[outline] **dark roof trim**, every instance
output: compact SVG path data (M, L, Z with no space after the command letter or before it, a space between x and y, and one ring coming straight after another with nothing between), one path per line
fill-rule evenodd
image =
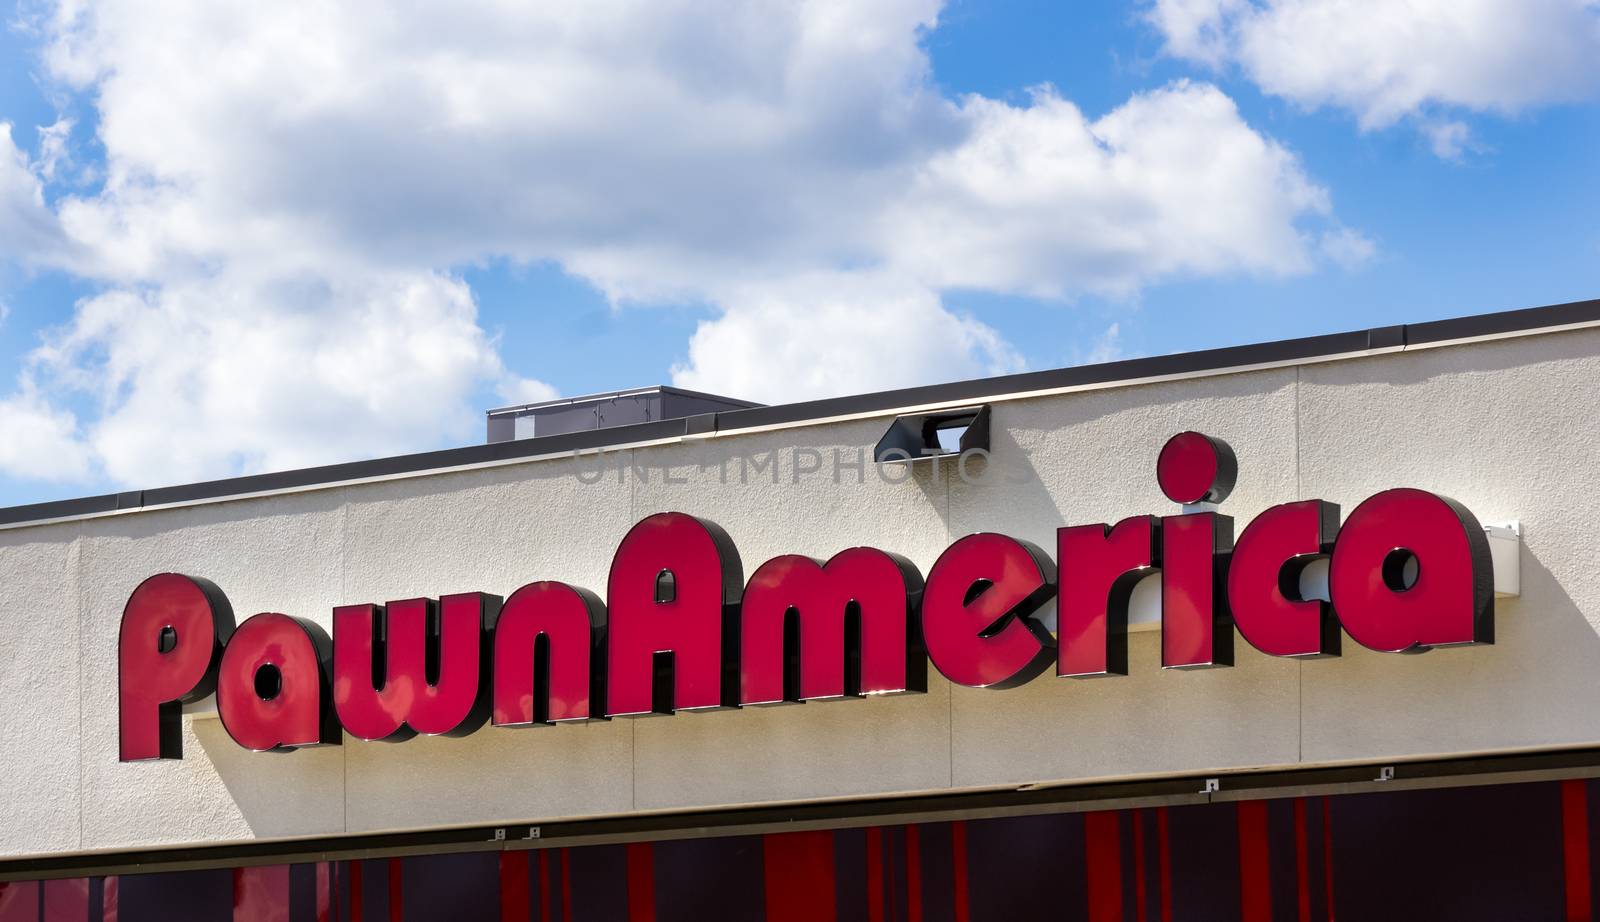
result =
M1295 363L1475 339L1546 332L1573 325L1600 324L1600 299L1428 322L1026 373L766 407L754 407L683 418L553 436L478 445L152 489L1 508L0 527L104 514L123 510L298 489L670 439L683 436L754 429L942 404L979 402L1001 396L1221 372L1252 367Z

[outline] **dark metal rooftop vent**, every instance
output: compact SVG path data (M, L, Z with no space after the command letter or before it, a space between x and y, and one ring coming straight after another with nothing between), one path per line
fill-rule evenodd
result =
M493 443L680 418L701 414L762 406L756 403L664 386L654 386L491 409L487 411L487 442Z
M874 448L874 460L879 463L903 463L959 455L969 451L990 451L990 406L983 405L898 416Z

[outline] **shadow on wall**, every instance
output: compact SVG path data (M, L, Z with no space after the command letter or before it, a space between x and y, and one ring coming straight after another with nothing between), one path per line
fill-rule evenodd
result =
M1600 637L1581 606L1538 555L1541 522L1523 521L1522 598L1497 600L1497 643L1490 647L1404 656L1370 653L1346 638L1342 658L1304 663L1300 738L1305 762L1439 756L1496 750L1590 744L1600 740L1600 709L1595 706L1600 660ZM193 731L254 834L265 837L342 831L346 791L344 746L286 755L257 755L238 748L215 720L196 720ZM968 475L982 484L993 484L999 522L1028 509L1026 519L1067 524L1067 516L1002 415L992 431L992 460L968 459ZM1120 390L1112 400L1100 392L1050 399L1052 439L1073 440L1080 425L1129 408L1163 412L1177 383ZM935 510L951 540L951 491L961 474L955 459L912 464L904 495ZM784 433L788 446L821 450L828 465L833 447L858 435L870 452L870 438L888 422L884 417L838 428L814 427ZM1280 391L1282 374L1250 374L1182 384L1214 396L1252 401ZM545 469L537 465L427 479L427 492L457 490L463 477L503 484ZM227 504L218 511L185 513L203 522L258 518L250 504ZM141 516L124 519L108 529L136 538L166 530L141 523ZM741 489L732 504L782 504L767 489ZM515 775L520 765L490 758L472 768L477 773ZM1542 358L1586 357L1585 349L1555 339L1556 347L1539 352ZM1221 704L1239 720L1250 720L1252 701L1236 698ZM1484 368L1520 367L1523 363L1490 349ZM1407 371L1403 365L1391 385L1429 377L1449 369ZM842 490L828 507L833 514L850 515L853 500ZM1019 720L1016 732L999 745L1026 748L1027 723ZM1558 558L1576 553L1570 533L1547 551ZM314 507L345 501L340 490L306 501ZM1113 684L1106 687L1118 708L1137 704ZM1152 491L1156 444L1132 448L1149 454ZM737 463L739 442L731 440L725 454ZM790 468L778 471L779 487L789 486ZM1040 614L1054 627L1053 600ZM1181 429L1181 404L1169 411ZM1118 767L1107 763L1098 774L1115 775ZM471 746L467 741L445 740L447 747ZM1129 507L1127 514L1165 511ZM883 529L863 527L863 540ZM747 574L762 561L745 560ZM1006 478L1002 461L1018 476ZM407 490L400 483L380 489ZM866 477L876 477L868 459ZM1048 673L1035 682L1055 682Z
M942 516L946 524L947 540L953 542L967 536L968 529L957 530L953 525L950 496L952 491L959 490L977 494L990 493L1007 507L1029 509L1034 517L1046 509L1061 527L1068 524L1054 497L1028 453L1006 426L996 424L991 427L989 457L976 455L965 458L942 458L920 465L925 470L918 484L931 499L935 488L942 489ZM1053 594L1036 612L1035 617L1053 633L1057 626L1057 601ZM1051 544L1036 543L1046 560L1056 561L1056 548ZM1023 535L1011 534L1016 538L1027 540Z
M1306 366L1309 370L1371 367L1382 370L1380 374L1351 383L1385 385L1398 387L1425 382L1441 375L1467 372L1486 375L1510 372L1519 375L1537 375L1539 365L1567 361L1592 362L1600 348L1600 330L1569 331L1560 335L1530 336L1463 344L1445 348L1407 350L1404 354L1387 353L1337 362L1319 363ZM1403 354L1405 361L1394 361Z
M327 746L288 752L259 753L243 749L228 735L219 718L185 718L192 723L193 735L217 774L252 834L259 839L343 833L345 829L345 746ZM511 766L497 767L485 766L485 771L510 770Z
M83 524L84 535L100 539L147 540L165 538L178 529L261 522L338 511L346 502L345 487L322 489L236 500L206 501L195 505L157 508L124 515L117 515L86 520Z
M1562 743L1592 743L1600 739L1600 690L1600 634L1581 606L1537 555L1539 530L1524 523L1523 543L1520 550L1521 596L1496 600L1496 655L1507 685L1495 690L1496 683L1479 683L1482 690L1508 703L1507 722L1525 721L1531 726L1550 727L1545 733L1536 731L1530 745L1558 745Z
M1580 607L1533 552L1538 542L1522 547L1522 597L1496 600L1495 644L1429 651L1420 656L1373 653L1345 638L1343 656L1336 660L1311 661L1302 666L1302 761L1307 762L1468 755L1498 750L1522 750L1593 744L1600 739L1600 708L1596 708L1596 675L1600 673L1600 638Z
M1346 639L1344 657L1301 663L1300 732L1304 762L1457 755L1490 750L1582 744L1600 739L1600 709L1594 708L1595 675L1600 672L1600 637L1554 576L1524 545L1522 598L1497 602L1497 644L1470 649L1432 651L1420 657L1370 653ZM354 743L287 754L256 754L239 748L214 718L194 720L193 733L254 836L263 838L340 833L345 830L346 760ZM1047 673L1033 681L1078 699L1078 707L1051 708L1050 723L1081 724L1086 734L1104 728L1105 712L1150 703L1155 654L1148 652L1131 683L1066 684ZM530 753L501 739L410 741L393 747L374 745L373 753L426 773L436 762L418 747L429 748L446 763L444 748L470 755L470 771L488 779L516 777L528 767ZM516 801L515 793L487 784L457 821L495 815L541 819ZM1017 719L984 743L997 750L1029 751L1037 732L1034 720ZM1245 694L1211 699L1220 720L1248 722L1264 703ZM1176 725L1162 729L1159 716L1147 730L1158 737L1185 738L1184 708L1171 711ZM1187 772L1211 767L1201 750L1185 756L1181 748L1170 757ZM1231 676L1202 672L1160 677L1216 687ZM1105 763L1077 767L1074 777L1115 776L1114 754ZM1039 706L1044 699L1020 689L980 693ZM1261 669L1265 659L1241 649L1241 664L1226 673ZM543 734L539 744L564 743L571 739ZM663 720L705 721L715 718L684 715ZM1154 642L1155 635L1140 635L1141 648ZM1167 681L1161 694L1173 694L1174 684ZM428 821L450 824L442 814Z

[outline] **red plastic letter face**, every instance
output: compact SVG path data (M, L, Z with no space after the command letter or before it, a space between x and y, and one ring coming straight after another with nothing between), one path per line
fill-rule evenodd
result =
M344 606L334 609L334 699L340 721L351 735L368 740L401 740L418 733L433 735L464 735L479 726L486 715L482 661L485 650L483 620L485 607L499 599L476 592L444 597L439 603L423 598L392 602L386 607L367 605ZM437 651L437 672L429 668L431 648Z
M1174 436L1163 446L1157 461L1157 481L1169 499L1182 504L1219 503L1232 491L1237 475L1237 458L1227 442L1191 430Z
M534 582L515 591L501 609L494 631L493 722L496 726L519 726L588 719L603 712L603 681L596 681L592 670L597 648L603 653L606 610L594 594L559 582Z
M217 689L218 712L224 728L239 745L257 752L339 742L340 738L327 697L327 669L331 651L326 633L316 624L276 613L260 613L246 620L233 634L222 656Z
M642 520L623 539L614 558L608 582L608 712L613 715L631 715L737 704L736 691L722 682L725 652L722 640L725 607L738 600L743 571L732 543L718 526L680 513L661 513ZM661 694L655 694L657 660L663 669Z
M134 590L126 604L119 632L119 757L122 762L181 757L181 706L212 694L223 644L233 628L233 615L225 595L211 582L170 572L149 577Z
M1340 530L1330 564L1330 593L1338 618L1351 637L1369 649L1391 652L1435 646L1493 642L1493 573L1489 547L1481 525L1465 507L1447 498L1417 489L1394 489L1371 496L1357 507Z
M1317 599L1301 599L1298 579L1306 565L1330 553L1339 523L1339 506L1316 500L1277 505L1264 511L1246 527L1235 545L1228 574L1228 599L1233 619L1243 637L1261 652L1277 656L1307 657L1339 654L1339 630L1330 604Z
M1164 668L1189 668L1233 665L1233 630L1227 614L1226 596L1219 589L1221 581L1219 552L1226 552L1232 544L1232 518L1211 512L1162 518L1162 660Z
M1058 529L1058 565L1060 572L1060 592L1058 602L1058 676L1127 675L1127 606L1134 586L1159 562L1157 547L1160 530L1154 516L1138 516L1123 520L1110 530L1103 524Z
M741 603L741 704L753 704L925 689L925 657L912 644L910 597L921 588L921 577L909 562L873 548L853 548L837 554L824 565L805 556L787 555L767 561L752 576ZM789 613L797 620L798 650L785 650ZM847 677L847 664L859 653L859 676L853 684Z
M1054 593L1054 567L1039 549L1004 535L986 533L967 536L950 546L931 567L922 603L922 624L929 657L942 674L953 682L974 687L1013 687L1034 678L1049 665L1055 640L1032 615Z

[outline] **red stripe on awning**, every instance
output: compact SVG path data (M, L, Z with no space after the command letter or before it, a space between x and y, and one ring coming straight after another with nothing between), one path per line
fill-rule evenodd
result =
M908 825L905 832L907 880L907 922L922 922L921 858L918 826Z
M39 922L87 922L90 905L89 893L90 885L88 878L69 878L43 881L43 912ZM282 874L284 882L283 905L287 908L287 882L288 872L286 866Z
M1299 922L1311 922L1311 900L1305 798L1296 798L1294 804L1294 820L1296 852L1297 898L1298 916Z
M1173 922L1171 858L1168 811L1168 807L1158 807L1157 812L1157 822L1159 853L1160 895L1161 905L1160 909L1162 922Z
M1272 922L1272 904L1267 805L1265 801L1240 801L1237 810L1242 922Z
M363 922L363 870L365 862L360 860L351 861L351 913L350 922Z
M809 922L813 920L832 920L836 918L836 886L832 831L775 834L763 836L763 849L766 919L770 922ZM869 851L869 878L871 860Z
M510 851L499 854L499 903L502 922L527 922L530 916L529 895L528 854L520 851Z
M1123 922L1123 896L1119 814L1114 811L1097 811L1084 814L1088 911L1089 922Z
M970 922L967 849L965 821L956 821L951 824L952 838L954 918L956 922Z
M882 830L877 827L869 827L866 831L866 865L868 922L884 922L884 887L882 853Z
M1331 827L1331 812L1330 799L1325 797L1322 801L1323 823L1323 857L1324 891L1326 895L1328 922L1335 922L1333 877L1333 847Z
M328 862L317 862L316 867L316 916L317 922L330 922L331 893L330 866Z
M559 849L562 900L563 922L572 922L573 915L569 849L563 848Z
M1561 782L1563 847L1566 896L1566 916L1569 922L1589 922L1592 918L1592 884L1590 872L1587 783L1583 780L1566 780Z
M647 842L630 844L626 846L627 866L627 901L629 922L655 922L655 909L653 845Z
M1132 813L1135 889L1135 922L1148 922L1148 909L1145 883L1147 875L1145 852L1145 841L1142 810L1134 809Z
M118 922L119 911L118 906L118 898L119 878L115 876L110 876L104 879L102 902L102 922Z
M268 865L236 868L233 873L234 889L233 922L271 922L289 917L289 865ZM84 912L81 917L87 917L87 905L85 901Z
M402 859L394 858L388 861L389 912L390 922L403 922Z

